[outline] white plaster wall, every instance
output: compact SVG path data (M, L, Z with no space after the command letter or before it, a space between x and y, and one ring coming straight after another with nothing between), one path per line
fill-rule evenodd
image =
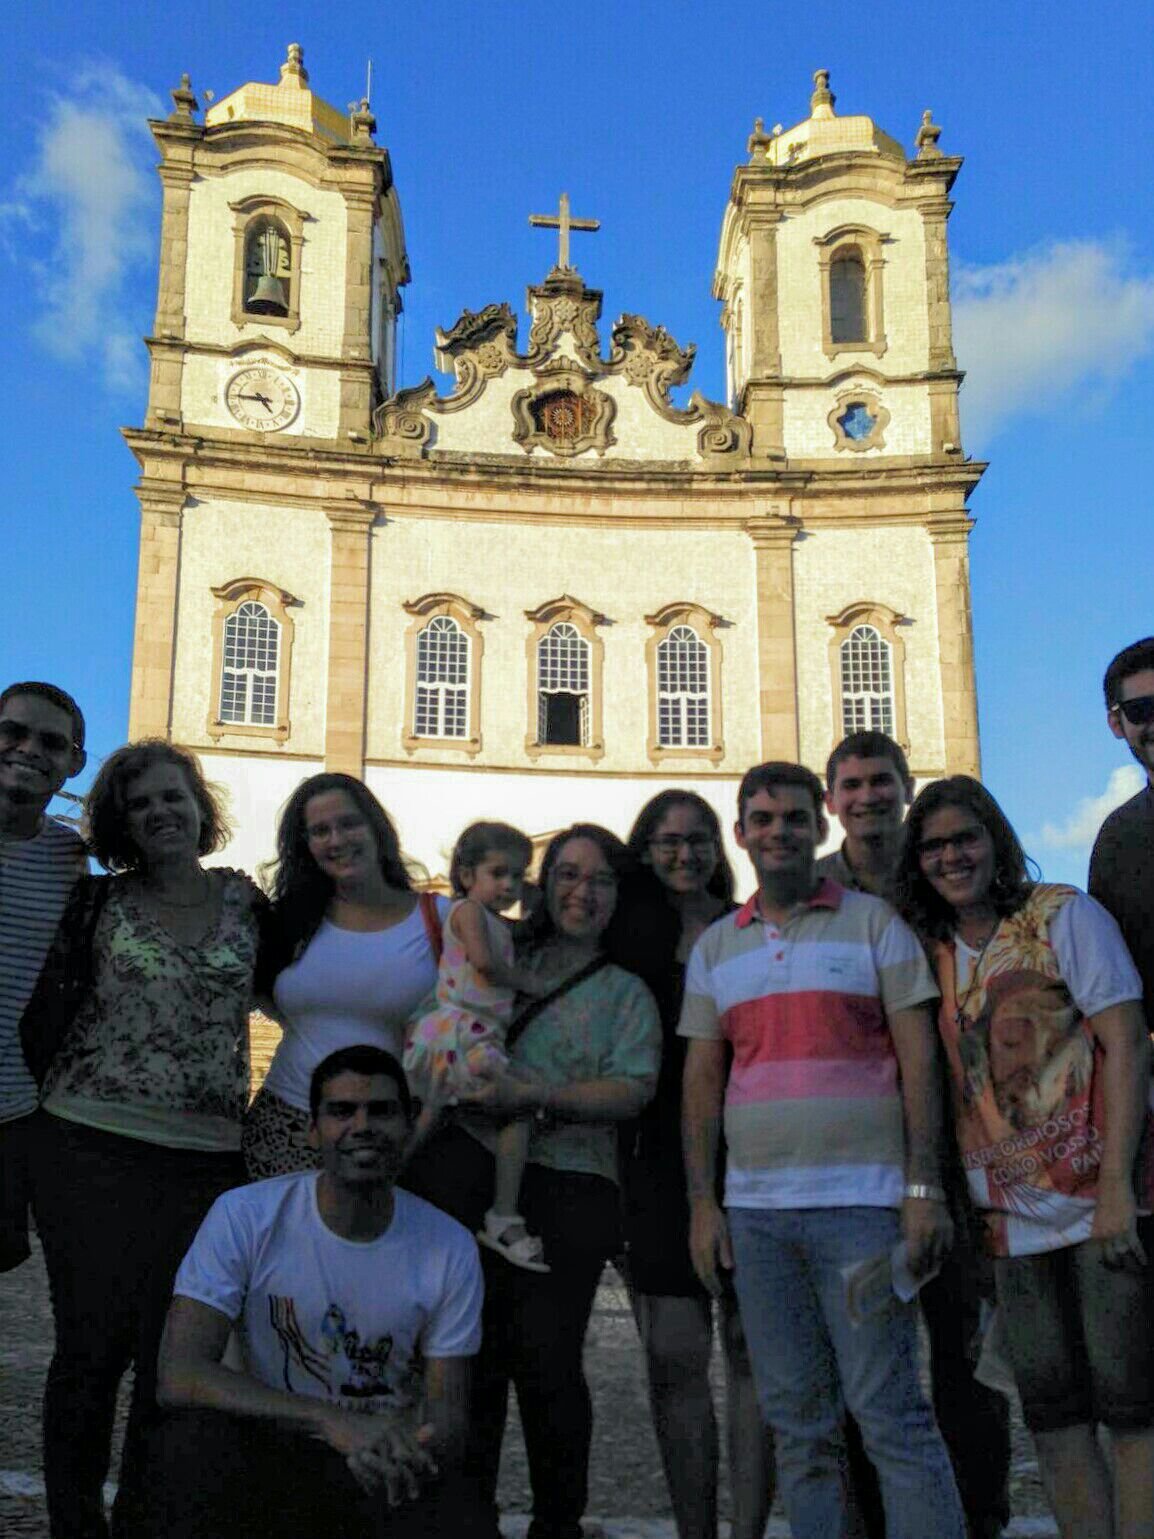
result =
M291 793L302 780L324 768L322 761L282 760L255 754L205 753L201 761L207 778L225 790L229 814L234 828L233 837L225 849L209 859L208 864L231 866L247 871L257 879L260 866L273 858L275 851L275 834L280 812Z
M187 340L232 345L248 339L270 335L296 353L338 357L343 333L347 222L345 205L341 193L322 189L284 171L266 167L253 167L193 182L190 195L185 307ZM236 216L228 204L256 195L281 198L306 216L301 260L300 327L294 332L264 325L259 319L239 326L231 320L234 273Z
M210 742L205 726L214 708L212 666L212 625L218 601L210 589L243 577L260 578L292 594L300 603L289 608L294 624L289 714L292 731L282 753L319 753L323 751L328 632L328 579L331 543L328 522L321 511L262 504L202 501L190 503L183 516L173 703L173 737L194 746ZM253 745L253 738L227 734L218 740L222 747Z
M928 454L933 449L929 400L924 385L878 385L876 381L862 379L860 384L871 402L876 399L890 412L890 419L883 432L884 445L863 450L838 449L828 415L853 390L853 381L841 379L835 387L786 391L784 403L784 444L789 458L835 458L849 462L899 455Z
M598 632L604 643L603 771L652 770L646 751L648 698L645 645L652 631L643 618L672 602L695 602L729 622L717 631L722 646L722 721L727 767L751 763L758 750L755 601L752 545L742 533L635 528L600 529L544 523L470 522L396 515L373 531L368 724L369 758L394 758L403 751L404 637L411 619L401 606L430 592L452 591L493 616L480 622L484 643L481 701L482 750L474 762L480 765L526 766L528 638L534 628L524 613L566 593L610 618ZM458 765L468 761L460 749L421 748L420 759ZM535 761L549 775L573 768L572 758L546 754ZM676 768L694 770L690 760Z
M257 364L268 364L291 378L300 394L301 406L297 416L284 427L266 434L253 433L254 439L308 436L335 438L339 430L340 376L336 369L305 369L288 365L280 355L271 350L246 352L239 357L226 358L201 354L187 354L182 373L181 411L185 422L191 425L244 431L225 405L225 389L232 374Z
M905 692L911 765L919 769L938 769L944 762L944 732L941 707L935 582L932 545L924 529L894 526L844 530L824 529L809 531L794 546L796 637L799 687L799 737L803 761L820 772L841 731L834 726L833 685L829 646L834 633L826 618L857 602L878 602L907 617L910 623L900 628L905 647Z
M889 346L880 359L869 356L868 365L887 375L910 373L927 368L929 340L925 277L925 245L922 218L916 210L895 208L866 198L823 198L807 209L795 211L778 226L779 331L784 375L827 378L839 365L839 358L829 359L822 348L822 325L820 252L814 240L845 224L862 224L889 237L883 245L883 324ZM843 355L851 364L861 355Z

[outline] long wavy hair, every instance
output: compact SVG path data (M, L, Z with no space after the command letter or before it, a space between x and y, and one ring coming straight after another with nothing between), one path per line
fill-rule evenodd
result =
M270 888L277 928L284 950L278 959L284 966L314 935L334 894L332 880L320 870L308 847L305 819L308 802L319 795L339 791L346 792L373 832L382 877L391 888L409 893L414 887L400 847L397 832L385 809L362 781L341 772L321 772L306 779L297 786L283 808L277 828L275 859L262 869L262 875Z
M955 928L956 918L954 908L937 893L921 869L920 848L928 818L949 807L973 816L991 837L994 853L994 873L988 896L999 918L1018 911L1036 884L1027 856L999 804L980 782L966 775L956 775L931 783L915 798L906 821L902 848L889 895L896 908L920 935L947 940Z
M109 872L135 871L142 866L141 854L128 831L125 818L126 801L130 785L148 770L160 765L170 765L180 770L198 807L201 821L197 852L201 856L219 851L228 841L232 831L224 810L224 791L206 780L199 760L191 751L161 738L146 738L119 748L104 761L84 800L84 816L90 850L98 862Z
M543 899L518 929L518 947L531 950L549 940L557 931L549 912L548 896L552 875L564 846L573 839L587 839L598 847L617 882L617 899L613 914L602 936L602 949L612 960L628 966L622 959L627 949L622 931L622 893L636 873L636 864L625 844L607 828L591 823L576 823L554 835L543 856L538 880Z

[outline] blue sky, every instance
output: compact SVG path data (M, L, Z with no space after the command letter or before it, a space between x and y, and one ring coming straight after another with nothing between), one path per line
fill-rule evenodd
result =
M1148 383L1154 334L1150 188L1152 13L1148 3L913 5L734 8L594 0L547 15L539 4L445 0L441 4L243 7L212 0L190 7L91 3L20 9L7 20L0 129L10 153L0 180L0 318L9 364L1 677L46 676L72 689L89 713L93 754L105 754L125 736L137 536L134 465L117 429L142 420L160 202L145 117L165 114L181 70L220 97L248 79L274 80L288 41L302 42L313 89L340 108L362 94L370 55L379 140L392 154L413 271L402 338L402 384L431 372L433 328L494 300L522 301L553 260L553 237L526 224L568 189L575 214L601 218L600 234L575 237L574 256L588 282L604 289L606 319L633 310L699 348L692 383L716 399L724 395L720 330L710 285L728 186L755 116L788 126L807 116L812 70L829 67L840 113L865 112L910 148L924 106L943 124L942 149L966 156L950 224L957 354L969 377L963 392L966 451L992 463L973 500L973 597L985 778L1049 877L1083 881L1088 842L1105 809L1138 783L1136 769L1106 730L1099 693L1102 668L1119 646L1153 631L1151 492L1154 474Z

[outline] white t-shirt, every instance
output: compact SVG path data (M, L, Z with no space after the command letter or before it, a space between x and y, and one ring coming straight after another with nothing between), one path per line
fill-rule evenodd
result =
M300 1111L307 1111L310 1078L317 1064L337 1049L363 1044L384 1048L400 1059L406 1025L432 995L437 982L437 969L419 903L405 920L383 931L362 932L342 929L325 919L299 959L278 974L272 996L286 1026L264 1083L269 1092ZM443 926L450 905L447 899L439 898L436 905Z
M265 1385L370 1412L407 1406L419 1400L424 1359L472 1356L480 1348L483 1287L476 1242L464 1227L418 1197L396 1190L394 1217L387 1231L373 1241L351 1241L334 1234L320 1217L316 1199L318 1173L307 1170L227 1191L211 1208L177 1274L174 1293L209 1305L237 1324L248 1373Z

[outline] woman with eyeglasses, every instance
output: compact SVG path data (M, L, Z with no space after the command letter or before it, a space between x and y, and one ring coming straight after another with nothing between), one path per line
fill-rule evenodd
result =
M899 909L925 940L941 989L940 1028L951 1073L958 1139L974 1204L984 1218L1005 1342L1050 1503L1065 1539L1134 1539L1154 1533L1154 1298L1149 1037L1139 1004L1142 987L1114 920L1092 899L1072 887L1031 881L1021 845L997 803L975 779L956 775L927 786L910 809L894 895ZM1096 1436L1099 1423L1111 1433L1112 1461L1107 1462Z
M579 823L555 836L544 855L540 878L543 901L518 940L517 964L556 983L513 1018L505 1047L525 1078L502 1074L472 1089L456 1123L436 1134L411 1163L403 1183L476 1230L492 1202L495 1129L508 1116L532 1114L537 1120L522 1186L522 1212L528 1228L541 1237L547 1274L521 1270L483 1250L486 1284L482 1348L474 1368L470 1447L467 1459L470 1504L478 1516L477 1539L499 1539L495 1495L510 1382L516 1387L533 1493L532 1539L581 1539L593 1414L582 1362L584 1340L603 1264L621 1250L617 1127L638 1115L653 1093L661 1055L657 1005L641 980L613 963L621 944L614 925L619 889L632 864L622 842L600 826Z
M715 810L697 794L674 788L657 793L639 813L626 844L640 867L629 907L629 966L647 981L659 1005L662 1028L662 1062L656 1095L639 1119L625 1168L626 1257L631 1299L646 1355L652 1414L679 1539L716 1539L719 1440L709 1376L713 1329L712 1301L696 1277L689 1254L689 1212L681 1144L681 1097L686 1043L676 1032L689 953L701 932L733 907L734 876L723 849L721 828ZM762 1539L775 1488L771 1437L762 1423L734 1293L729 1287L719 1302L720 1332L725 1361L728 1458L734 1539Z

